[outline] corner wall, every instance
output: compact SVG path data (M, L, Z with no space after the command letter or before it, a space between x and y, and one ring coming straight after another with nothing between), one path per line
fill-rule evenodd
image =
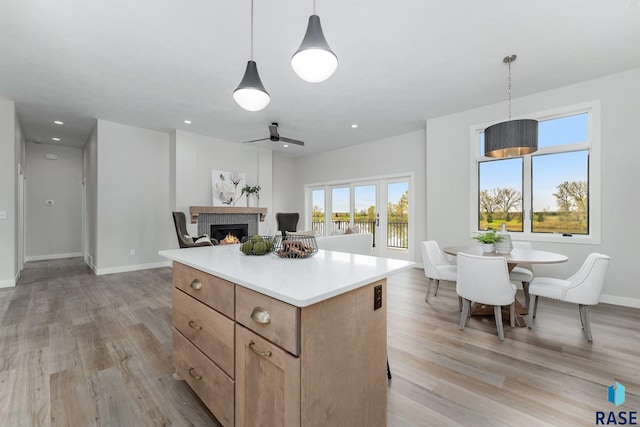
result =
M11 287L15 285L18 276L16 254L16 178L16 164L17 160L16 149L16 115L14 102L0 99L0 212L2 216L0 220L0 287Z

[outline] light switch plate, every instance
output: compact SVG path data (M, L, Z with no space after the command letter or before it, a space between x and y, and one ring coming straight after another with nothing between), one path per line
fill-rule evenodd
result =
M45 203L45 205L49 206L53 206L55 204L54 200L46 200Z
M0 211L0 219L7 219L7 211Z

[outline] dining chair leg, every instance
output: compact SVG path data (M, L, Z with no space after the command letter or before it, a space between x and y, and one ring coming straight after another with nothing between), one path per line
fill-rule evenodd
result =
M535 316L535 311L537 308L537 295L533 295L533 309L530 309L528 313L527 325L528 329L532 329L533 323Z
M463 330L467 322L469 309L470 309L470 301L468 300L463 298L463 304L462 311L460 319L459 328L461 330Z
M387 374L388 380L391 380L392 379L392 375L390 369L388 358L387 356Z
M529 285L531 283L527 282L522 282L523 290L525 298L525 307L528 311L530 304Z
M537 313L538 300L538 296L536 295L534 295L533 308L533 318L535 318Z
M511 327L515 327L515 300L510 306L510 325Z
M502 311L501 306L494 306L494 313L498 334L498 336L500 341L504 341L504 333L502 319Z
M439 279L435 279L435 289L434 296L437 296L437 294L439 287Z
M428 284L425 298L425 302L428 302L431 288L432 279L430 278L428 278Z
M592 337L588 313L588 307L589 306L580 304L579 307L580 312L581 316L581 320L583 321L583 330L586 338L588 342L592 342Z
M463 303L462 301L462 297L458 296L459 308L460 313L462 310Z

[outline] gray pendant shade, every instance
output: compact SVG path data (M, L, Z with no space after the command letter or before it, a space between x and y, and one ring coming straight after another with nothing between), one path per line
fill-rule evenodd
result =
M263 85L260 78L255 61L249 59L245 73L239 85L234 91L233 96L237 103L243 108L250 111L258 111L264 108L270 102L270 97Z
M537 151L538 145L538 121L529 119L522 119L520 120L511 120L493 125L485 129L484 134L484 142L485 146L484 155L490 157L500 158L522 156Z
M325 80L333 74L337 67L337 57L328 44L324 36L319 17L314 14L309 17L308 26L302 42L299 48L294 54L291 61L294 71L304 80L311 82L320 82Z

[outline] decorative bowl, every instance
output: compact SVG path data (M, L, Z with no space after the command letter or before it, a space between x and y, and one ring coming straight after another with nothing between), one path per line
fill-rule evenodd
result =
M258 256L265 255L272 252L274 247L273 238L274 237L268 236L253 235L255 236L247 236L242 239L242 242L239 247L240 252L244 253L246 255L254 255Z
M276 236L274 243L274 253L282 258L290 258L294 259L303 258L308 258L314 255L318 252L317 242L314 236L291 233L286 232L284 236Z

